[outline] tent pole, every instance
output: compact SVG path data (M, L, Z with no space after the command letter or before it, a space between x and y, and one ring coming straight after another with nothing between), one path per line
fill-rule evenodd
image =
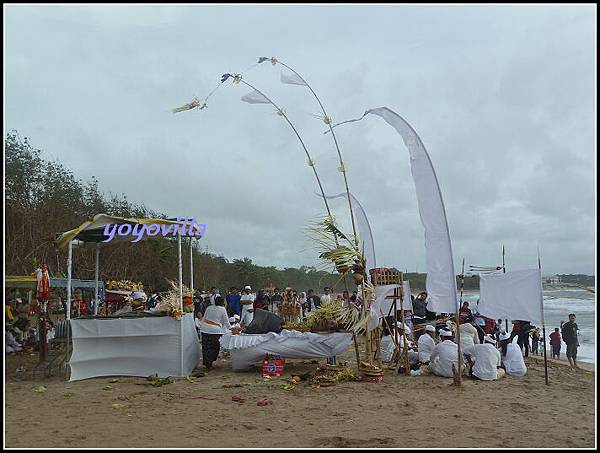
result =
M182 245L181 232L178 235L178 265L179 287L179 298L181 315L181 319L179 324L180 330L180 376L183 376L183 324L184 320L183 303L183 275L182 252Z
M182 253L181 238L181 234L178 234L178 267L179 289L179 294L180 310L183 314L183 283L182 260Z
M506 273L505 262L505 248L503 244L502 249L502 265L503 273ZM506 331L508 334L508 319L505 319L505 325Z
M460 308L462 304L464 285L464 269L465 261L464 257L462 261L461 282L460 295L460 299L456 313L457 331L456 338L457 342L458 366L457 374L455 378L455 382L458 386L462 384L462 355L460 339Z
M541 298L540 302L541 304L542 326L542 333L544 340L544 361L545 385L549 385L548 371L547 362L546 339L545 322L544 318L543 297L543 288L541 288ZM540 271L540 278L541 276L541 261L538 247L538 267Z
M67 292L66 315L67 322L66 325L67 333L65 365L65 373L70 365L69 346L71 339L70 317L71 303L71 295L72 273L72 240L69 240L68 245L67 275Z
M190 237L190 291L192 292L192 296L193 296L194 290L194 278L193 257L193 239L194 238Z
M72 239L68 243L68 248L67 271L67 293L66 314L66 319L70 321L71 295L72 271Z
M96 243L95 266L95 295L94 312L94 316L97 316L98 312L99 304L99 261L100 243Z

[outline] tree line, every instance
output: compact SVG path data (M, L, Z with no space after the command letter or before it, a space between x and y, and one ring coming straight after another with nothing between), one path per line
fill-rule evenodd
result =
M168 218L165 214L151 210L143 204L130 201L124 194L104 194L99 187L99 181L93 176L87 182L78 178L60 162L43 159L41 150L33 147L27 137L21 137L17 131L9 131L5 139L5 267L7 275L30 275L39 264L47 263L52 277L66 277L67 249L57 249L54 242L58 234L75 227L101 213L119 217ZM258 266L248 257L232 260L204 251L196 244L193 251L195 289L204 289L214 286L224 289L248 284L255 288L291 286L300 290L330 286L341 290L345 286L339 276L310 267L278 269L273 266ZM176 281L178 277L176 240L165 238L160 240L148 240L133 244L125 242L103 245L101 249L100 279L107 281L124 279L144 282L145 288L160 291L169 289L169 280ZM89 244L73 250L73 278L93 279L95 271L95 244ZM189 248L183 245L184 283L189 285Z
M104 194L99 187L99 182L93 175L87 182L80 179L59 161L50 161L43 158L41 150L33 147L27 137L21 137L17 131L9 131L5 141L5 251L6 273L10 275L27 275L34 271L38 264L47 263L53 277L66 276L67 251L56 249L54 241L59 233L75 227L101 213L121 217L168 218L165 214L151 210L143 204L130 201L125 194ZM193 250L195 289L206 289L212 286L224 289L248 284L255 288L278 287L283 288L290 286L300 291L312 288L317 291L327 285L339 290L356 288L350 277L345 284L339 276L308 266L280 269L273 266L258 266L248 257L232 260L201 250L197 242ZM166 238L159 240L148 240L133 244L125 242L102 245L100 275L101 280L128 280L141 281L147 289L161 291L169 288L169 280L176 281L178 277L176 240ZM73 278L93 279L95 271L95 244L89 244L73 251ZM410 281L412 290L424 290L426 273L407 273L404 278ZM186 248L184 239L183 255L184 283L189 285L189 244ZM465 277L464 288L470 290L479 289L479 277Z

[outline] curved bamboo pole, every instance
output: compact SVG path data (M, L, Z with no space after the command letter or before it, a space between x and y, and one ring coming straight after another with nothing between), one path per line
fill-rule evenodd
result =
M287 64L273 57L271 60L274 64L278 63L290 70L298 77L301 79L311 92L319 105L324 116L324 121L329 127L338 155L340 166L340 170L343 176L348 202L352 224L355 246L358 254L359 250L359 246L354 217L353 213L352 204L345 167L339 145L331 124L331 121L322 103L316 93L310 85L300 74Z
M236 79L236 76L228 73L223 76L231 77L256 91L261 95L272 105L277 109L278 114L283 117L294 132L300 143L306 155L310 165L313 170L314 174L323 198L328 215L332 218L332 215L327 201L325 195L323 187L310 154L305 144L296 128L281 108L261 91L251 84L242 79L240 74ZM337 237L336 242L337 244Z

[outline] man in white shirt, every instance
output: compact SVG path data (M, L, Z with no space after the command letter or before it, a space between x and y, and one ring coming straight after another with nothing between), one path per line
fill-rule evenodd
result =
M331 298L330 289L329 287L325 287L324 290L324 294L320 296L320 302L321 304L325 302L331 302Z
M454 378L453 367L458 370L458 345L452 341L453 334L451 331L443 330L439 333L443 340L434 347L430 357L429 368L433 374L444 377L450 378Z
M485 335L483 344L475 344L461 350L470 363L470 368L469 375L475 379L484 380L496 380L504 375L504 371L501 367L501 357L500 353L495 346L495 339L489 335Z
M217 290L215 287L211 287L210 292L210 305L215 305L215 299L219 294L218 295Z
M425 329L425 334L421 335L417 343L418 347L418 358L419 362L425 364L429 363L431 355L435 346L435 327L431 325L427 325Z
M472 324L472 318L469 318L467 322L460 324L460 339L461 349L466 348L475 344L480 344L479 335L477 330Z
M244 293L242 294L240 302L242 306L241 321L242 326L246 327L252 322L253 318L254 309L254 305L255 296L251 292L251 288L248 284L244 289Z

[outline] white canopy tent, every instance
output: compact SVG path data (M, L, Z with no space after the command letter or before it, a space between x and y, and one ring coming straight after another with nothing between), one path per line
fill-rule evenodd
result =
M204 233L203 229L196 224L187 220L174 220L139 218L123 218L111 216L104 214L98 214L90 221L85 222L78 227L60 234L56 240L56 244L60 248L68 247L67 278L67 296L66 317L70 321L72 269L72 252L74 246L78 247L90 243L96 243L95 282L95 315L97 315L98 300L100 244L115 241L126 241L135 242L157 237L161 229L171 232L177 237L178 259L179 302L181 312L183 312L183 274L181 240L182 236L201 238ZM179 324L179 334L170 334L178 336L180 358L178 368L182 374L199 353L199 344L196 337L196 343L184 344L184 338L189 343L189 335L184 334L184 325L189 325L186 315ZM96 324L92 330L78 325L73 328L74 339L73 344L74 348L79 345L80 341L89 351L95 347L90 345L91 331L95 332L98 345L106 343L106 329L100 329ZM145 368L139 366L145 358L137 357L141 360L130 360L130 370L123 370L123 374L130 375L139 375L138 370ZM101 367L95 371L77 372L75 379L97 375L106 375L106 372L97 371L105 368ZM193 292L193 241L190 239L190 288ZM124 225L128 225L127 234L115 234L109 239L105 231L112 225L118 233L125 232ZM113 358L106 354L94 354L106 363L110 363ZM112 321L123 321L130 324L134 321L141 325L152 321L141 320L116 320ZM123 332L119 335L122 339L127 336L130 329L123 330L122 323L116 323ZM74 358L81 357L82 351L74 351ZM157 225L153 234L150 230L149 225ZM75 338L76 332L83 332L82 336ZM95 320L84 320L95 323L99 322ZM188 357L183 355L185 351L189 352Z

